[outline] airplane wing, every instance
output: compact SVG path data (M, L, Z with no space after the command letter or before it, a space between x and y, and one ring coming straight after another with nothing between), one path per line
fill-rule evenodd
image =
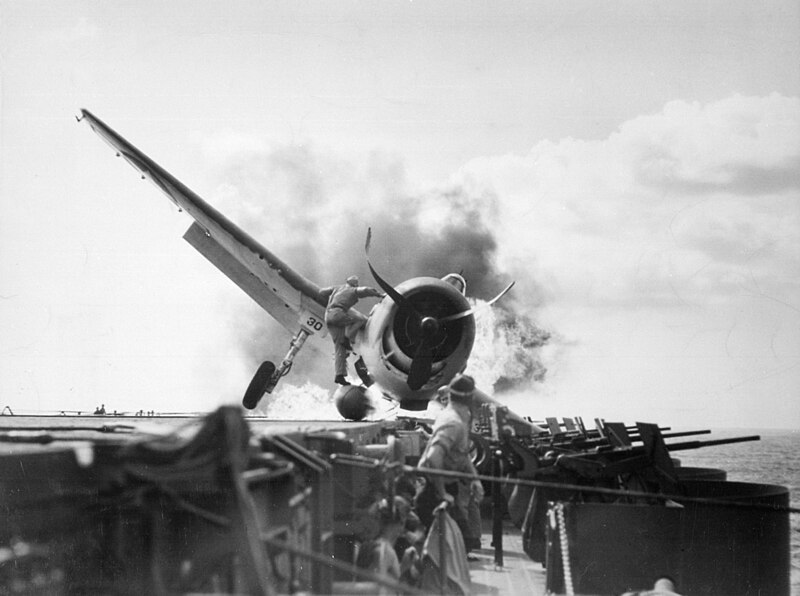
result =
M86 120L94 131L145 178L149 179L157 186L179 207L193 217L195 221L184 236L189 243L235 283L274 318L293 334L304 328L312 337L325 335L324 314L326 304L318 286L295 271L147 156L131 144L88 110L83 109L81 119Z

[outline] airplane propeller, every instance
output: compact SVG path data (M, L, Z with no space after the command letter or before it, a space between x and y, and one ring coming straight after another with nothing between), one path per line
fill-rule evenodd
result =
M515 285L515 281L513 281L507 286L502 291L490 301L476 306L468 310L438 319L439 322L450 322L473 314L477 311L490 306L496 302L502 297Z
M451 322L472 315L478 310L491 306L511 289L515 285L513 281L498 295L488 302L458 313L439 318L431 316L423 316L411 301L395 290L393 286L381 277L374 268L369 259L369 252L371 241L371 228L368 228L365 249L368 268L379 286L400 308L414 316L419 329L419 342L414 353L408 375L407 384L411 390L418 390L429 380L432 370L434 348L437 344L442 324Z

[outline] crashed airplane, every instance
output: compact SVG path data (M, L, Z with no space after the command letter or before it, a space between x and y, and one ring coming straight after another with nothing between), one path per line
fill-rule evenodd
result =
M373 308L363 328L358 331L352 346L358 357L355 366L363 385L341 388L336 395L356 392L356 401L373 384L388 399L398 402L402 409L414 411L424 410L439 388L465 369L475 338L474 309L464 295L465 283L459 274L449 274L440 279L433 277L415 277L394 287L381 277L367 257L369 268L378 284L387 296ZM264 394L272 392L281 378L290 372L293 362L307 341L322 347L326 340L325 312L327 301L319 286L296 271L85 108L79 120L83 120L122 157L166 194L172 202L195 220L183 237L293 335L289 350L278 366L268 360L259 367L244 395L243 406L253 410ZM343 417L353 419L363 418L364 408L338 408ZM511 289L513 282L482 307L491 305ZM369 231L365 248L368 256L371 235ZM481 394L484 401L493 402L486 394Z

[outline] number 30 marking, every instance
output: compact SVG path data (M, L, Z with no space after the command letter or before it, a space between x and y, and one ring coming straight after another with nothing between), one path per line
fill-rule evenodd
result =
M309 316L305 324L312 329L316 331L321 331L323 328L323 322L313 316Z

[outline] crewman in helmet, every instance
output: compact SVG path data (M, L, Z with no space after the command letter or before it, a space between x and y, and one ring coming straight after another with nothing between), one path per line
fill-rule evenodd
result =
M479 504L484 497L482 483L476 477L478 473L470 456L470 434L475 386L474 379L468 375L460 374L455 376L447 387L447 403L436 417L428 443L418 463L419 468L465 473L466 477L449 483L443 476L432 475L424 489L417 497L417 512L422 522L429 527L432 522L434 508L444 501L452 505L449 513L459 526L467 550L480 548L480 537L479 520L471 525L469 517L470 499Z
M335 383L342 385L350 385L346 379L347 371L347 355L357 331L367 323L367 317L353 308L360 298L371 297L383 298L384 294L379 290L366 286L359 286L358 276L353 275L348 277L344 285L328 287L321 290L321 296L328 299L325 316L325 321L334 345Z

